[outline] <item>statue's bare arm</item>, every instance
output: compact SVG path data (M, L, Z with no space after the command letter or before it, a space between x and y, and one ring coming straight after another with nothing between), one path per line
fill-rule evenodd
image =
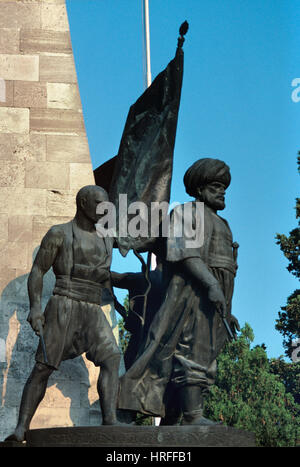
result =
M142 273L132 273L128 272L124 273L117 273L113 271L111 271L111 283L113 287L130 290L134 287L136 289L141 289L141 291L147 287L147 283Z
M63 235L61 231L53 227L47 233L43 239L33 264L28 280L28 288L30 307L30 311L27 319L35 332L38 332L37 320L41 320L43 326L44 323L44 316L41 307L41 300L43 285L43 278L46 273L54 263L58 250L62 243L63 239Z
M130 273L119 273L112 271L111 272L111 282L112 286L117 288L128 289L130 285L129 281L128 280L128 274Z

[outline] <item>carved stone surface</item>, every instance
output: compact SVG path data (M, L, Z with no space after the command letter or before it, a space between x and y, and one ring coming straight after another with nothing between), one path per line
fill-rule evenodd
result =
M255 434L230 427L220 426L130 426L126 427L122 426L79 427L57 428L29 430L26 435L27 443L27 447L125 447L146 447L150 446L161 447L255 447Z

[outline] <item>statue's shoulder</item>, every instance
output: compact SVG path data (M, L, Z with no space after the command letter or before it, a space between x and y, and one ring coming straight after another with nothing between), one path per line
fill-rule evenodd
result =
M218 214L217 215L218 217L226 226L230 231L230 227L228 221L224 218Z
M225 218L222 217L218 214L215 215L217 220L216 227L215 227L217 231L224 233L222 234L229 235L231 238L232 236L232 232L228 222Z
M43 240L44 242L49 243L49 242L62 243L66 236L72 236L72 221L66 223L53 225L48 231L45 236Z
M204 211L206 219L206 220L210 220L213 222L221 222L225 224L229 227L228 221L224 218L218 213L215 212L210 208L206 205L204 205Z
M71 221L64 223L60 224L56 224L52 226L49 230L49 232L51 232L54 234L59 234L72 232L72 221Z

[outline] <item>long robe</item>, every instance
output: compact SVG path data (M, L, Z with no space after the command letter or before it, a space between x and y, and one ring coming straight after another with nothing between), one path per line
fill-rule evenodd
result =
M214 381L216 370L216 358L222 349L227 339L227 333L221 318L212 305L208 298L206 289L183 270L183 261L188 258L201 259L219 283L225 296L227 307L227 318L230 322L234 278L237 268L233 252L232 233L226 221L205 206L204 211L204 244L198 248L187 248L184 236L167 238L165 245L165 259L163 273L166 296L149 329L147 337L135 362L120 380L119 408L132 410L155 416L165 417L165 406L168 396L166 389L170 382L177 387L188 385L197 385L206 390Z

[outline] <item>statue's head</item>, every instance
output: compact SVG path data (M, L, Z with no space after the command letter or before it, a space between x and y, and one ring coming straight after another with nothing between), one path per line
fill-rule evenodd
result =
M96 224L101 216L97 213L97 207L99 203L109 200L107 192L102 187L95 185L88 185L81 188L77 194L76 198L77 212L82 214L92 222Z
M231 181L230 169L224 162L217 159L209 158L203 158L195 162L186 172L184 176L184 182L187 193L198 200L203 202L215 211L225 209L225 192Z

